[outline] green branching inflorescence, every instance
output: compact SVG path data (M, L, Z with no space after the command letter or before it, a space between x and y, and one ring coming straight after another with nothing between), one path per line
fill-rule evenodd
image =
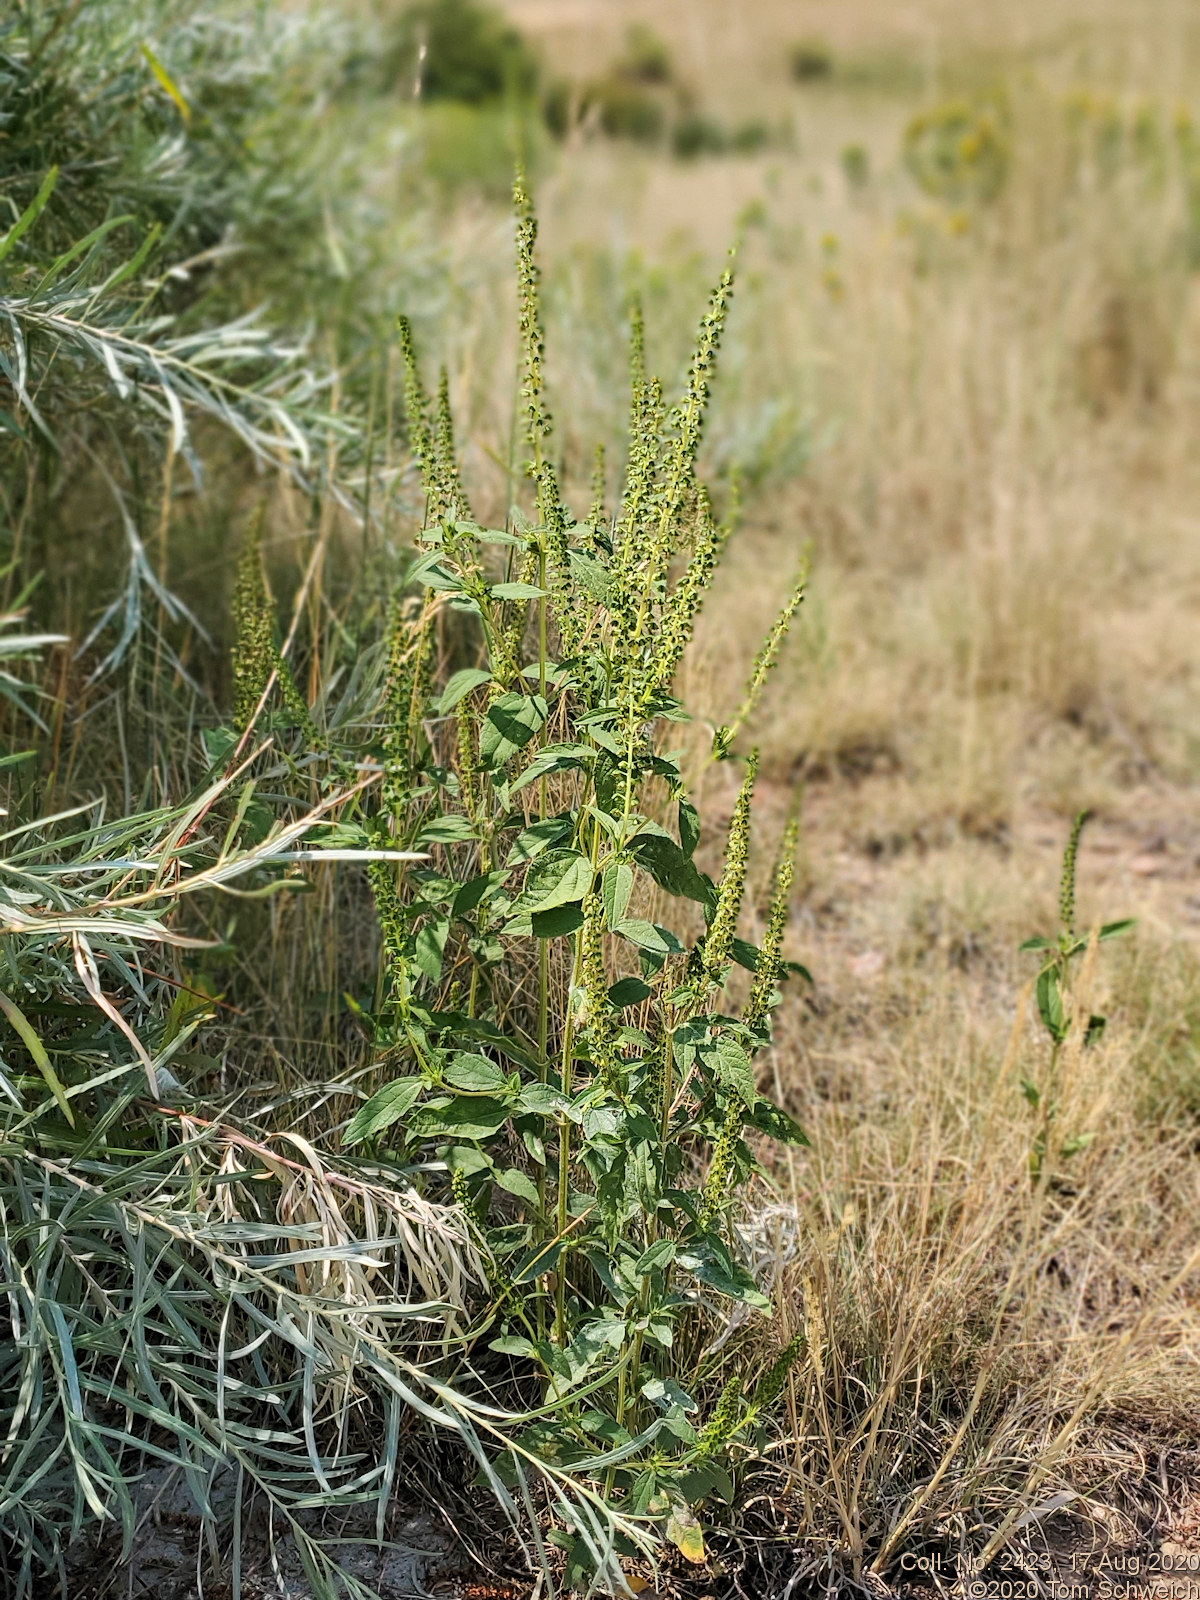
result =
M721 985L730 962L743 898L749 857L751 806L758 765L758 756L755 750L749 758L746 775L740 788L728 834L724 866L717 894L717 903L704 946L702 969L704 980L711 985Z
M387 656L382 700L384 777L381 793L382 810L395 820L402 815L410 785L414 724L422 699L420 691L425 670L429 627L427 617L417 621L409 614L412 606L396 596L389 607L386 636Z
M745 1121L745 1105L735 1097L728 1108L720 1133L713 1148L709 1170L704 1183L698 1221L701 1232L708 1232L725 1209L728 1201L729 1181L731 1177L737 1148Z
M451 1175L451 1192L453 1199L474 1229L486 1236L487 1218L484 1209L472 1194L466 1177L461 1169L456 1168ZM497 1304L503 1302L512 1292L514 1286L511 1278L501 1262L492 1253L487 1260L488 1280Z
M794 876L795 858L799 837L799 818L793 815L786 825L775 873L774 890L768 914L767 927L760 947L754 980L743 1017L748 1026L755 1029L761 1028L767 1020L783 969L782 942L788 919L790 894Z
M581 630L581 619L572 590L568 512L560 497L556 472L548 461L543 461L534 473L542 525L545 530L547 563L554 616L559 629L563 658L571 658L575 653Z
M389 985L388 1004L402 1008L406 1004L412 977L408 949L408 915L397 888L395 868L385 861L374 861L368 868L368 877L375 904Z
M434 447L428 396L421 381L411 326L408 317L400 316L397 320L397 333L405 372L404 395L410 445L420 471L428 508L435 501L437 489L435 475Z
M702 319L684 396L668 422L675 430L674 445L669 455L661 515L664 522L671 522L681 506L692 482L719 348L733 292L733 273L727 269L714 289L708 309Z
M284 705L310 750L324 750L324 742L314 722L309 707L276 640L274 608L266 582L262 552L263 509L259 508L251 522L239 564L233 600L235 638L232 654L232 670L235 688L234 720L237 727L244 731L250 724L273 677L277 683Z
M435 501L430 520L446 520L452 523L470 518L470 508L462 485L456 449L447 370L443 367L440 372L435 431L433 443L433 477L435 488Z
M714 735L714 754L719 760L728 755L738 732L752 716L768 677L777 660L793 619L804 598L807 585L809 560L806 554L796 581L788 600L776 620L755 659L742 702L731 724L719 728Z
M234 720L239 731L247 728L255 714L274 668L274 613L264 575L262 552L262 529L265 510L260 506L251 518L238 567L232 605L235 634L232 656L232 669L235 691Z
M530 449L538 456L551 431L552 420L545 403L542 365L545 350L540 308L540 271L535 258L537 223L522 173L518 173L514 186L513 197L517 220L517 261L518 327L524 361L522 393L525 409L525 439Z
M698 1436L693 1458L699 1462L721 1453L738 1430L738 1416L742 1385L740 1377L735 1376L727 1381L710 1419Z
M803 1356L807 1347L807 1339L803 1330L795 1334L760 1380L754 1391L751 1404L755 1413L767 1412L774 1406L782 1393L789 1374Z
M619 1087L620 1070L617 1049L617 1031L609 997L604 961L603 930L603 904L599 895L592 892L583 900L582 909L584 919L581 936L581 970L585 1000L588 1040L594 1066L601 1080L611 1092Z
M325 741L315 723L308 703L299 687L289 664L272 639L272 660L284 705L296 726L300 729L305 743L309 750L322 752L325 748Z
M456 750L459 791L466 815L474 822L480 815L480 801L478 783L478 762L474 721L469 707L460 707L457 719Z
M1082 831L1090 815L1088 809L1081 809L1075 818L1064 854L1060 883L1060 920L1065 933L1073 936L1075 929L1077 856Z
M684 574L666 603L657 650L647 673L647 693L652 693L669 687L692 638L697 618L712 581L725 539L725 530L716 525L707 491L701 488L697 496L696 529L692 555Z
M604 443L599 443L596 447L591 482L591 498L587 521L589 547L595 552L601 552L608 544L610 535L608 514L606 506L606 453Z

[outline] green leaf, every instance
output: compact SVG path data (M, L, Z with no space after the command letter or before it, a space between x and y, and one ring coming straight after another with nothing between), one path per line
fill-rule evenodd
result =
M1067 1136L1061 1147L1061 1154L1063 1158L1068 1159L1089 1147L1096 1137L1093 1131Z
M1026 940L1018 947L1021 952L1042 950L1055 948L1055 942L1045 936L1038 935Z
M497 1174L496 1180L499 1186L536 1209L538 1205L538 1196L536 1187L528 1175L519 1169L511 1168Z
M1038 1009L1044 1024L1056 1042L1061 1042L1066 1032L1065 1016L1058 972L1055 966L1051 965L1042 969L1038 976L1036 990Z
M677 1249L676 1241L672 1239L664 1239L658 1241L643 1252L634 1265L634 1271L638 1277L644 1277L654 1270L658 1270L674 1260Z
M47 173L35 197L17 220L0 241L0 261L4 260L36 220L51 197L58 179L59 167L53 164Z
M410 567L406 575L407 582L446 592L461 592L463 586L460 578L448 572L440 564L443 553L439 550L434 550L424 555Z
M478 1093L500 1093L505 1089L507 1080L503 1069L489 1059L477 1053L464 1052L455 1056L447 1068L445 1074L446 1080L458 1089Z
M1101 941L1117 936L1135 926L1137 918L1126 918L1102 925L1099 935Z
M594 752L589 747L577 744L559 744L544 747L517 780L511 784L510 793L514 794L529 784L555 772L585 768L594 757Z
M201 737L207 759L213 768L224 764L238 744L239 734L228 726L202 730Z
M508 875L506 868L495 872L483 874L462 885L454 896L451 907L451 915L453 919L462 918L477 907L482 900L489 897L504 884Z
M518 581L498 583L492 586L490 592L493 598L502 601L515 601L543 598L549 592L534 585Z
M546 1084L530 1083L522 1088L518 1103L520 1109L541 1116L554 1116L571 1108L571 1101L562 1091Z
M605 565L584 551L573 548L568 551L568 560L572 574L593 597L603 603L607 603L612 590L613 580L611 573Z
M626 863L610 862L602 874L602 896L606 920L610 928L616 928L624 921L633 889L634 879L633 868Z
M414 962L420 972L432 983L438 983L441 977L445 946L449 930L449 919L440 918L435 921L426 922L417 933L414 942Z
M672 895L691 899L711 910L715 903L713 888L700 873L692 861L674 841L663 832L642 832L631 841L630 848L640 864L662 888Z
M1023 1077L1020 1081L1022 1095L1033 1109L1037 1109L1041 1101L1041 1090L1032 1080Z
M625 920L615 927L614 931L641 949L658 956L665 956L674 953L681 953L683 948L679 940L668 930L640 919Z
M696 1400L669 1377L665 1379L655 1377L648 1380L642 1385L641 1393L644 1398L665 1410L677 1407L687 1413L694 1412L698 1409Z
M453 1035L456 1039L467 1038L474 1039L487 1044L520 1065L533 1069L535 1065L534 1059L528 1050L505 1033L494 1023L483 1019L470 1017L462 1012L427 1012L428 1023L431 1028Z
M41 1040L17 1005L4 993L0 991L0 1007L26 1047L66 1120L71 1127L75 1127L75 1120L65 1089L52 1064Z
M582 900L591 888L595 870L590 860L580 852L555 850L542 855L530 868L527 874L524 892L519 903L519 909L526 912L546 911L558 906Z
M758 947L746 940L735 936L732 947L732 953L734 961L748 971L756 974L760 952Z
M516 1335L503 1335L490 1342L488 1348L496 1353L520 1356L536 1359L538 1354L537 1350L534 1344L526 1338Z
M608 989L609 999L615 1007L622 1008L639 1004L650 998L654 994L653 988L638 977L627 977L616 982Z
M525 541L513 533L506 530L484 529L477 524L460 521L456 525L456 531L471 533L479 542L510 547L521 547Z
M750 1057L738 1042L728 1035L721 1035L701 1053L722 1086L738 1094L744 1102L748 1110L752 1110L759 1099Z
M681 798L678 803L678 823L681 846L685 855L690 859L694 854L699 841L701 827L698 809L687 799Z
M793 1118L767 1098L759 1095L750 1110L747 1119L750 1125L781 1143L808 1147L811 1142Z
M448 681L438 702L438 713L444 715L452 709L467 695L482 684L492 681L492 673L482 668L464 668L454 673Z
M709 1459L692 1467L680 1476L679 1483L680 1491L690 1504L698 1504L707 1499L715 1492L728 1504L732 1505L734 1500L734 1488L730 1476L716 1460Z
M677 1257L677 1264L682 1270L690 1272L703 1284L732 1299L764 1311L770 1311L770 1301L757 1287L749 1272L729 1255L723 1244L709 1236L699 1244L680 1251Z
M498 697L490 706L480 733L480 765L486 769L495 770L501 767L533 738L546 721L548 710L547 701L539 694L526 696L516 692L510 692Z
M481 1140L494 1136L509 1118L511 1108L498 1100L473 1096L455 1096L447 1105L440 1107L426 1106L415 1112L410 1122L410 1133L419 1137L455 1137Z
M1084 1041L1085 1047L1090 1046L1097 1042L1106 1028L1107 1019L1104 1015L1092 1014L1088 1020Z
M476 835L469 818L461 814L451 813L433 819L422 827L416 842L417 846L434 843L454 843L474 840Z
M532 936L541 939L565 937L575 932L582 926L585 919L581 903L573 902L547 911L540 910L533 912L530 919Z
M573 831L573 819L567 815L547 818L534 822L519 834L509 853L506 864L510 867L532 860L548 848L569 838Z
M394 1080L375 1093L355 1114L341 1138L344 1145L351 1145L374 1136L406 1115L418 1099L425 1085L420 1077L403 1077Z

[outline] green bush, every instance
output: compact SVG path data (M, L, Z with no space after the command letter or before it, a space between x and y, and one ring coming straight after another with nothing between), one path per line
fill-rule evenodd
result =
M841 167L847 183L851 189L862 189L870 182L870 162L869 153L864 145L857 143L850 143L843 148L840 158Z
M429 101L450 100L477 106L509 96L524 100L534 93L539 76L537 59L517 29L496 9L477 0L420 0L405 11L385 57L384 82L388 88Z
M771 143L771 130L763 120L753 119L738 124L730 135L729 148L737 153L746 154L756 153Z
M672 128L672 147L675 155L681 159L692 159L705 155L722 154L729 148L729 139L722 125L716 119L701 113L695 112L682 115Z
M807 39L794 44L789 57L789 64L792 77L798 82L810 82L824 80L832 77L834 69L834 57L828 45L819 39Z
M635 24L628 31L625 51L615 69L618 75L631 82L652 85L667 85L674 80L674 70L669 49L662 39L645 25Z
M654 143L661 139L666 122L666 111L663 97L616 73L585 85L579 96L580 117L584 119L594 117L604 134L612 138L623 138L642 143Z
M1008 104L1002 91L969 99L951 99L912 118L904 135L904 159L913 178L926 193L955 204L994 201L1006 185L1011 156Z

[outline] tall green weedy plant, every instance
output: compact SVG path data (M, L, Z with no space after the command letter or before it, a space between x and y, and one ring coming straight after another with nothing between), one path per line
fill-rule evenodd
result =
M1076 1005L1073 990L1076 962L1087 953L1092 939L1076 934L1076 886L1078 847L1089 812L1081 810L1075 818L1064 853L1060 881L1059 907L1060 931L1054 939L1040 934L1022 943L1021 950L1038 952L1044 961L1036 978L1035 991L1039 1015L1050 1041L1049 1061L1041 1084L1027 1077L1021 1080L1022 1092L1037 1117L1037 1127L1030 1152L1030 1171L1035 1184L1049 1174L1048 1164L1058 1115L1062 1053L1074 1029L1079 1032L1083 1048L1095 1044L1104 1030L1107 1019L1102 1015L1081 1013ZM1077 1132L1055 1141L1057 1157L1067 1159L1085 1149L1095 1136L1090 1132ZM1093 935L1097 942L1109 940L1133 927L1133 918L1102 924Z
M410 426L428 508L408 589L392 610L380 745L385 800L371 826L389 847L428 853L420 865L380 862L371 870L384 944L375 1028L385 1079L344 1130L346 1144L369 1143L460 1205L491 1266L463 1373L527 1406L515 1448L594 1482L610 1511L666 1532L693 1558L703 1549L694 1508L715 1491L729 1492L729 1445L772 1395L744 1393L736 1377L716 1392L704 1362L706 1333L736 1305L770 1311L739 1249L738 1200L757 1163L747 1135L806 1144L797 1124L758 1091L755 1069L789 965L782 956L796 829L786 831L762 946L737 936L746 889L756 757L748 756L717 882L694 859L702 823L664 732L687 715L671 689L727 535L697 474L698 450L733 287L727 271L710 297L680 399L668 408L660 381L646 373L640 315L633 320L628 458L615 512L607 514L601 455L586 517L578 521L562 496L545 391L534 213L520 179L516 187L523 424L533 515L515 509L503 530L473 522L457 464L447 401L427 397L407 324L401 326ZM626 1545L562 1510L551 1536L566 1549L569 1583L607 1572ZM717 736L717 755L728 758L803 592L802 575L759 662L736 725ZM735 964L754 974L748 1003L734 1015L725 988Z

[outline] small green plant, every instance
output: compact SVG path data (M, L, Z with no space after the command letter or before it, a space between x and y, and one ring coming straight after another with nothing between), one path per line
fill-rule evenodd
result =
M653 30L643 24L633 24L627 34L625 52L617 64L616 72L628 81L651 85L666 85L673 81L675 74L669 47Z
M771 129L767 123L760 119L750 119L736 125L729 136L729 148L738 154L753 154L765 148L771 143L772 135Z
M627 34L624 52L605 73L583 86L576 98L578 114L584 120L592 119L606 136L650 144L661 140L675 96L672 90L676 75L668 48L652 30L637 24ZM564 131L569 123L566 91L558 89L559 107L549 98L546 107L546 119L553 132Z
M701 156L722 154L729 148L730 140L725 128L714 118L701 112L688 112L680 117L672 129L672 152L681 159L694 159Z
M1091 940L1076 933L1076 881L1079 841L1089 813L1083 809L1075 818L1064 854L1060 883L1060 931L1056 937L1038 935L1022 943L1021 950L1040 953L1044 961L1034 984L1038 1012L1050 1040L1050 1059L1042 1083L1023 1077L1021 1090L1036 1116L1038 1124L1030 1155L1030 1172L1035 1183L1050 1173L1048 1165L1052 1153L1065 1160L1085 1149L1095 1137L1093 1132L1077 1132L1058 1139L1055 1126L1059 1112L1060 1070L1063 1050L1074 1033L1083 1049L1095 1044L1104 1030L1107 1020L1103 1015L1077 1013L1073 988L1073 965L1089 950ZM1133 919L1124 919L1101 925L1093 936L1098 943L1116 937L1133 926Z
M927 194L955 205L996 200L1006 184L1011 157L1006 98L999 92L974 99L953 99L917 115L909 122L904 139L904 160L915 181Z
M828 44L818 39L808 39L797 42L792 48L789 59L791 75L796 82L808 83L826 80L832 77L834 69L834 56Z
M868 149L860 143L850 143L843 148L840 158L841 167L848 186L851 190L860 190L866 187L870 180L870 159Z
M659 380L645 373L640 315L634 315L628 461L615 512L607 512L602 455L587 514L577 519L560 492L545 392L534 217L521 184L516 187L523 416L533 507L497 530L474 523L459 476L448 413L436 418L405 329L410 430L423 475L427 511L408 585L422 599L392 622L382 750L385 803L373 822L378 845L428 853L427 863L371 869L385 947L374 1030L385 1080L356 1113L343 1137L429 1175L430 1190L460 1207L490 1266L467 1357L477 1382L517 1384L531 1413L515 1447L591 1479L613 1512L650 1521L692 1554L700 1537L695 1510L713 1491L729 1492L729 1445L777 1391L744 1395L736 1379L714 1398L703 1352L708 1303L770 1310L739 1249L737 1200L758 1163L746 1133L804 1145L801 1129L757 1089L754 1059L770 1042L770 1018L788 969L782 951L797 834L792 822L779 853L765 935L757 948L738 937L749 855L756 756L748 756L717 882L696 865L701 824L678 756L661 737L687 716L671 687L728 534L696 472L697 453L733 284L727 271L711 296L681 398L668 407ZM571 1582L598 1563L596 1540L576 1517L562 1516L552 1537L565 1547ZM783 626L774 630L733 728L721 731L717 754L728 758L778 648ZM725 994L732 969L753 974L739 1015ZM785 627L803 592L799 585L784 610Z
M425 101L450 100L478 106L510 96L528 98L536 88L539 74L538 60L519 31L511 25L498 9L475 0L423 0L404 11L384 61L385 84L396 91Z

